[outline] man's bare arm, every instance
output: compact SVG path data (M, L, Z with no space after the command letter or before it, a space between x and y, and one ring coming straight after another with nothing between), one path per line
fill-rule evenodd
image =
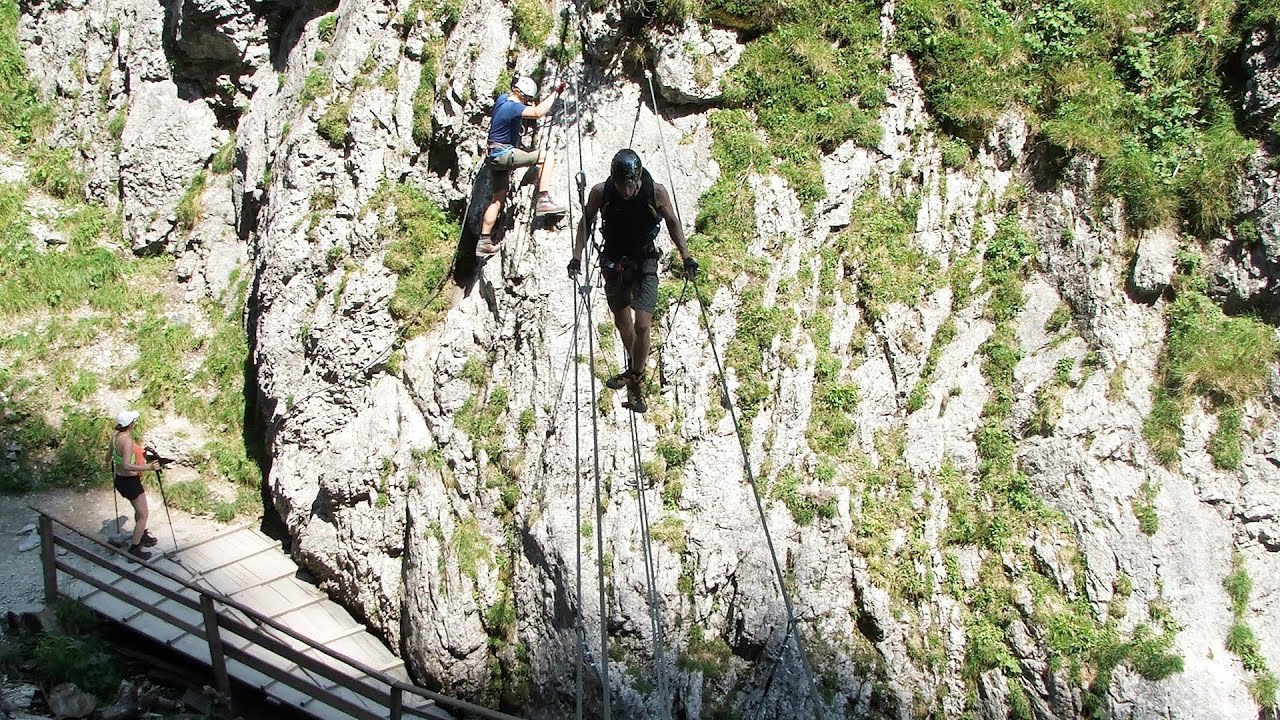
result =
M600 183L592 187L589 193L583 215L578 226L572 259L580 261L586 246L587 238L593 229L596 221L596 216L602 203L604 184Z

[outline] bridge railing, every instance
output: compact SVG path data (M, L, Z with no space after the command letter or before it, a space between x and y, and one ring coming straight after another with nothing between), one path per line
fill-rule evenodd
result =
M38 515L45 601L51 604L58 596L58 572L64 573L207 643L216 690L230 698L230 679L226 663L229 658L354 718L373 720L400 720L405 717L439 718L426 711L433 705L487 720L520 720L519 718L412 685L323 645L233 599L209 589L202 588L165 569L126 555L121 549L87 535L36 507ZM162 602L149 602L58 558L59 548L199 615L196 622L159 607ZM254 645L294 664L298 668L335 684L327 689L252 652ZM333 692L340 687L379 706L376 711ZM138 570L107 560L111 553L137 564ZM139 572L143 569L188 592L177 590ZM226 633L248 642L243 648L226 642ZM77 543L55 531L55 523L82 541ZM106 557L85 548L84 541L109 552ZM364 677L388 688L384 691L364 681ZM341 669L346 666L363 677L358 678ZM249 621L250 625L226 611L230 610ZM307 654L306 648L318 653L320 657ZM281 639L281 635L301 647Z

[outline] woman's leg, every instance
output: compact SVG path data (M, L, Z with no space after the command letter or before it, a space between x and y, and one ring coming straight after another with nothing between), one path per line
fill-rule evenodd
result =
M137 547L141 543L146 530L149 514L149 510L146 495L144 491L131 501L135 512L135 525L132 537L132 545Z

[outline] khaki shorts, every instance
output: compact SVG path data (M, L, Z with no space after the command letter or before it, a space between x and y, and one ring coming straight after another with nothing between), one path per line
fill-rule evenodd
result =
M529 151L516 148L495 157L486 156L486 162L489 163L493 188L504 188L509 186L510 169L531 166L542 162L544 155L543 150Z

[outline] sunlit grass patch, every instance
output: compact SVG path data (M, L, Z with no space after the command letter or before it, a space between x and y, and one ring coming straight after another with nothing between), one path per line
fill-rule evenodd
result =
M381 190L382 201L395 205L395 219L384 231L389 241L383 263L399 276L395 292L390 304L390 312L396 319L408 324L410 333L422 332L430 328L448 307L449 298L446 287L456 244L460 234L460 227L419 190L407 183Z

